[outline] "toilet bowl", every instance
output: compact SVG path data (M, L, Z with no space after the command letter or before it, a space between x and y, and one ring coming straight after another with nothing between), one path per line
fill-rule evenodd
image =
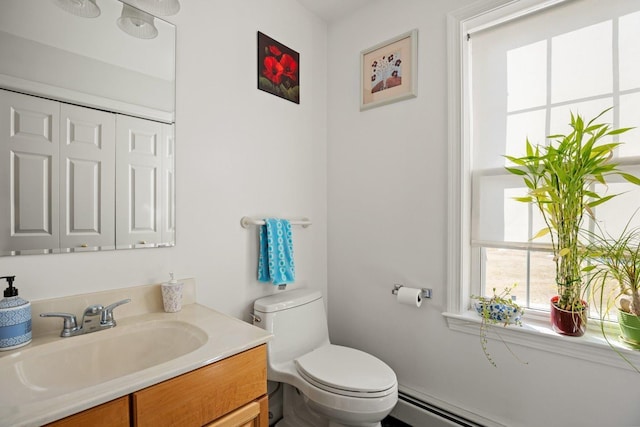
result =
M271 332L274 336L267 344L268 364L268 380L282 382L284 387L283 418L278 422L277 427L337 427L341 426L372 427L380 426L380 421L391 412L397 401L397 378L392 369L382 361L361 350L330 344L323 298L320 292L303 289L282 292L254 301L254 324Z

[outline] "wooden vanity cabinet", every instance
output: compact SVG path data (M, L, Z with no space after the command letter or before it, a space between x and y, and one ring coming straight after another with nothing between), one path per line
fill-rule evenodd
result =
M266 345L262 345L133 393L123 397L50 424L55 427L92 426L107 425L111 426L158 427L164 426L197 427L268 427L267 371L266 366ZM108 424L100 424L101 420L106 420Z
M262 345L177 377L134 393L132 401L133 425L137 427L157 426L201 426L210 425L215 420L263 397L266 393L266 346ZM227 426L243 426L247 424L219 424ZM264 427L268 427L268 422L255 424ZM263 414L268 418L268 410Z

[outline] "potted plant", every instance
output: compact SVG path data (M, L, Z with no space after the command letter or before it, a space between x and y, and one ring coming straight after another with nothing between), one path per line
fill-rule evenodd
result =
M594 122L611 109L607 109L587 122L582 116L571 113L570 124L572 131L566 135L549 135L550 144L546 146L534 146L526 139L526 155L522 157L504 156L515 166L506 168L509 173L522 177L529 194L516 200L536 205L547 225L532 238L550 235L555 265L555 276L558 294L551 299L551 323L557 333L572 336L581 336L585 333L587 304L583 297L584 290L581 269L584 256L584 246L580 239L580 232L585 215L592 215L593 208L613 198L615 194L607 195L596 193L594 183L606 184L607 176L618 175L630 182L640 185L640 179L619 170L616 163L611 161L613 150L621 143L613 142L600 142L602 138L625 133L629 128L613 129L607 124Z
M636 349L640 348L640 228L630 228L628 224L619 236L614 237L605 233L599 228L597 232L586 231L591 243L588 251L590 264L583 270L590 273L591 298L600 317L600 328L604 338L613 349L640 374L640 370L611 343L607 335L604 320L608 317L610 310L617 306L617 315L620 332L620 339L631 347Z
M522 317L525 311L515 302L515 298L510 295L512 288L505 288L500 294L496 293L496 288L493 288L493 295L488 297L484 297L472 295L473 303L473 307L481 318L480 335L481 347L488 361L495 367L497 366L490 353L487 346L489 328L493 325L501 324L505 327L512 324L522 326ZM504 340L502 340L509 351L519 360Z

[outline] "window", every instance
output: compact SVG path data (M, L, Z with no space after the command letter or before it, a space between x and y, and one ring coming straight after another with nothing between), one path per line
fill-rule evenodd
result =
M468 310L470 295L518 283L516 290L518 302L528 307L525 328L505 328L500 337L508 342L625 368L627 364L612 351L599 333L589 333L579 340L564 337L551 332L548 317L549 298L555 294L555 273L547 241L528 239L544 226L534 207L513 201L513 197L526 192L520 180L506 172L504 154L520 155L527 137L534 143L544 143L546 134L567 132L569 110L591 118L607 107L616 107L602 118L614 127L640 126L640 9L638 0L483 0L448 15L449 134L448 275L447 311L444 315L451 329L477 335L478 316ZM613 233L617 233L640 203L640 190L621 182L613 182L606 191L624 194L597 208L597 220ZM616 152L619 162L630 172L640 176L640 131L636 129L623 135L625 144ZM621 346L617 349L639 364L640 356ZM640 213L634 222L640 225Z
M545 239L530 240L544 225L536 207L515 201L514 197L527 193L521 179L506 172L504 155L523 156L526 138L534 144L546 144L546 135L567 133L570 111L591 118L610 107L615 107L601 119L617 127L640 126L640 49L637 42L640 38L640 4L635 0L583 0L562 3L469 33L467 86L469 105L471 195L471 280L474 291L486 293L519 283L514 292L521 305L538 310L548 310L550 298L556 294L553 260ZM626 182L613 182L603 191L621 195L596 210L597 221L613 234L619 233L640 204L640 189ZM622 135L624 143L615 154L627 170L637 174L640 167L640 132L636 130ZM640 225L640 215L634 221Z

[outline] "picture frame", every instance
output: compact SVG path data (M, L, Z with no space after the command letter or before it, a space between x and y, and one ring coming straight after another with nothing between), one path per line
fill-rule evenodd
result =
M417 40L418 30L415 29L388 40L360 52L360 111L415 97L417 96Z
M263 32L257 31L257 89L264 91L297 104L300 104L300 56L298 52L262 33Z

